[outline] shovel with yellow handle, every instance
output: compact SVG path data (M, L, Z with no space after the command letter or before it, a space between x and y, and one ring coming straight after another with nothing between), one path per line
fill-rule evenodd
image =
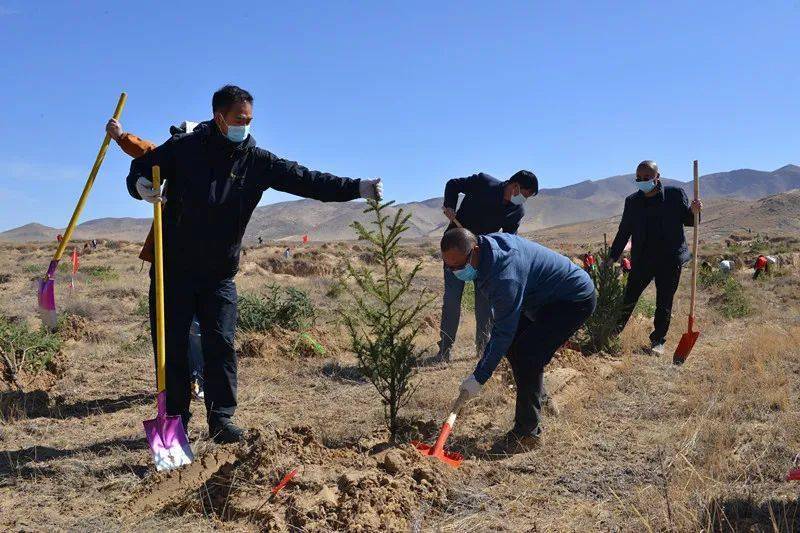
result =
M180 416L167 416L166 411L165 346L164 278L163 259L163 244L161 210L161 203L157 201L154 205L155 268L156 304L157 386L157 418L143 421L146 436L157 471L173 469L191 463L194 458ZM152 170L152 183L155 191L160 191L160 167L154 166Z
M699 225L700 223L699 213L694 213L692 261L691 290L690 307L687 332L683 334L673 356L673 363L677 365L683 364L689 355L701 332L695 330L695 311L697 280L698 248ZM699 175L698 162L696 159L693 164L694 180L694 200L699 200Z
M81 195L62 238L43 278L38 281L38 302L40 315L45 326L51 330L56 329L57 321L54 286L56 270L60 260L70 240L88 196L107 151L111 138L106 134L89 175ZM127 95L123 92L120 96L114 113L113 118L118 120L126 101Z

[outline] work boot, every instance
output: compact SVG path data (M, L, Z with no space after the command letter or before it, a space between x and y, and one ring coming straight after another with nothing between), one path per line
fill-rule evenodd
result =
M218 444L238 443L244 439L244 431L229 420L225 420L220 422L209 424L209 436Z
M656 342L651 345L650 351L652 355L657 356L663 356L665 352L665 346L663 342Z
M512 455L531 451L540 447L542 443L541 433L534 435L522 435L512 430L495 442L490 451L490 455Z

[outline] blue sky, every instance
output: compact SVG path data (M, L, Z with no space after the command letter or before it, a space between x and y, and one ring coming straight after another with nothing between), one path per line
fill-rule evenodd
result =
M797 106L800 9L799 1L573 2L218 2L55 2L0 0L0 102L4 114L0 124L0 231L32 221L65 227L102 139L102 129L122 89L130 95L122 118L125 129L160 143L166 139L169 123L210 118L210 94L229 81L249 89L256 97L253 132L260 146L310 167L352 177L383 176L388 198L405 201L441 195L446 179L483 170L503 179L521 167L535 171L543 188L631 172L642 158L658 159L664 176L689 179L691 159L700 159L702 174L745 167L769 170L800 160L800 110ZM81 220L107 216L150 216L150 209L129 197L123 184L130 160L112 145ZM267 193L263 203L287 199L286 195Z

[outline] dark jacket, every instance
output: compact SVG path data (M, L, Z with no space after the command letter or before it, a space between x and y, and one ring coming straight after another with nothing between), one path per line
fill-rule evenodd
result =
M670 186L662 186L656 198L662 200L649 208L645 204L646 198L643 192L639 191L626 198L622 217L619 228L610 250L610 257L616 261L620 256L629 239L632 238L631 261L634 269L639 265L649 263L653 258L644 256L646 245L646 209L659 209L663 227L663 242L664 250L660 250L662 258L666 260L676 259L681 266L692 258L685 239L684 226L694 226L694 218L685 190Z
M490 377L502 358L506 355L512 343L522 313L535 314L540 307L555 302L579 302L590 298L596 290L590 276L566 257L541 245L518 236L501 233L495 233L479 237L480 259L475 287L476 291L480 291L492 306L494 317L490 340L474 372L476 380L484 384Z
M174 136L163 144L133 161L127 180L128 191L134 198L141 199L134 186L141 176L151 179L153 165L160 165L162 179L168 182L163 220L165 267L168 271L180 271L201 279L222 279L233 276L238 269L241 241L250 218L264 191L271 188L303 197L326 201L348 201L359 197L359 180L339 177L310 170L257 147L252 135L237 145L223 136L213 121L201 123L192 133Z
M478 235L501 231L512 234L516 233L524 213L523 207L511 203L503 204L503 192L505 183L485 173L480 173L464 178L455 178L448 181L445 188L444 206L455 210L459 193L466 195L456 213L457 220L467 229ZM447 229L454 228L455 224L450 224Z

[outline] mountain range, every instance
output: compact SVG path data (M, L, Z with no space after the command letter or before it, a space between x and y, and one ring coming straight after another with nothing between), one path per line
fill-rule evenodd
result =
M523 233L553 227L612 217L621 213L624 198L635 191L633 173L596 180L587 180L563 187L541 189L538 195L526 203L526 215L520 229ZM252 244L260 237L266 240L295 240L306 234L313 240L342 240L355 238L354 231L348 226L355 220L368 222L368 216L363 213L364 202L324 203L313 200L302 199L261 206L256 209L245 235L245 243ZM701 194L704 199L729 199L731 203L746 203L800 188L800 167L790 164L773 171L743 169L705 175L701 177ZM78 224L74 235L76 239L102 238L135 241L143 241L150 225L150 219L132 218L101 218ZM407 237L422 238L438 234L444 227L446 222L441 212L442 196L425 200L396 205L413 214ZM0 241L16 242L53 240L62 230L35 223L31 223L0 233ZM683 187L691 197L692 183L668 179L663 179L666 184ZM777 202L800 202L800 195L790 195ZM725 202L714 202L722 207Z

